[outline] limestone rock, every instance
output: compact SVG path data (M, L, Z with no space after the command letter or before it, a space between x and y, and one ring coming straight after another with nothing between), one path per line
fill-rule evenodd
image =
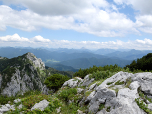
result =
M145 73L138 73L134 74L134 76L132 78L133 81L138 81L139 85L140 83L141 89L142 91L148 95L150 95L151 97L152 93L152 73L148 72L143 72Z
M14 102L15 103L21 102L21 99L15 99Z
M49 104L49 102L48 101L44 99L45 100L40 101L40 102L35 104L31 109L31 111L36 109L40 109L41 111L45 111L44 110Z
M6 112L10 110L15 110L15 109L14 105L6 104L4 105L2 105L0 109L1 114L2 113Z
M16 73L12 75L11 80L11 81L7 83L7 87L4 88L1 93L2 95L13 96L14 96L18 93L22 94L31 89L32 90L37 89L41 89L43 86L41 81L39 77L35 77L34 74L31 74L30 76L26 74L24 74L21 78L21 72L23 72L18 69L16 69ZM34 87L38 87L39 88L34 88Z
M50 90L49 91L49 87L48 89L46 85L44 85L41 91L42 93L48 95Z
M84 90L85 89L77 88L77 93L81 94Z
M134 99L139 98L139 96L136 88L136 90L131 90L128 88L123 88L125 89L120 89L118 92L117 98L121 98L121 97L125 98Z
M96 113L98 111L99 107L99 106L101 103L109 101L116 97L116 94L114 90L110 90L110 89L105 88L103 89L98 89L98 90L95 94L93 98L91 100L89 106L89 112Z
M87 86L93 82L94 81L93 77L91 80L89 77L89 75L87 75L83 78L85 79L81 82L83 83L78 86Z
M74 78L76 79L71 79L65 82L62 87L67 86L71 87L72 88L76 87L76 85L77 87L80 82L81 84L82 79L77 77Z
M86 114L82 112L84 111L82 111L78 109L78 111L77 109L78 114Z
M136 100L134 99L139 97L137 91L138 90L131 90L128 88L123 88L125 89L120 89L118 92L118 93L117 97L114 98L108 101L106 101L105 106L106 107L111 107L111 109L109 113L107 114L123 114L121 113L126 114L144 114L144 113L139 107L136 103L135 101Z
M45 69L45 65L40 58L36 58L36 56L32 53L27 53L26 57L34 63L35 67L41 68L40 69L40 70L44 70Z
M92 99L93 99L96 92L94 91L92 92L91 93L86 99L85 102L90 102L91 100Z
M97 85L96 83L94 84L92 84L89 88L89 90L96 89Z
M23 107L23 105L21 103L18 107L18 109L24 108Z
M117 73L111 77L107 79L95 89L97 90L101 88L107 88L113 85L115 85L115 83L119 81L121 82L125 81L124 82L126 82L126 80L132 77L134 75L132 73L124 72L121 71ZM113 83L111 85L107 85L108 83L112 83L111 82Z
M58 114L59 113L61 112L61 107L60 107L56 109Z
M130 89L134 90L139 88L139 86L140 86L138 81L135 81L131 83L129 87Z
M149 105L148 103L148 107L152 112L152 103L150 103Z

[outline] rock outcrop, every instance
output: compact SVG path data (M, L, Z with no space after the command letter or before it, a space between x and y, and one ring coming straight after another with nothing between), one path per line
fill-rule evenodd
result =
M45 100L40 101L40 102L35 104L31 109L31 110L40 109L41 111L45 111L44 110L49 104L49 102L48 101L44 99Z
M89 75L88 75L83 79L78 81L74 80L69 80L63 84L64 86L75 87L81 88L83 85L85 88L84 93L85 95L85 92L92 91L88 97L85 97L79 102L82 107L84 103L87 104L88 104L88 112L95 114L146 114L146 112L138 106L136 100L139 99L145 104L146 107L146 104L151 111L152 109L152 101L148 100L151 99L152 99L152 73L148 72L132 74L133 73L123 72L121 71L111 77L107 79L99 85L98 85L95 83L92 84L90 83L94 81L94 79L89 79ZM147 100L142 98L140 95L141 95L141 92L146 99L147 97ZM76 81L76 83L72 82L75 81Z
M38 69L43 70L45 69L45 65L40 58L36 58L36 56L32 53L27 53L27 56L26 54L27 60L28 58L31 62L32 60L32 62L36 68L40 68Z
M45 68L45 66L41 59L36 58L33 53L28 53L24 55L17 58L18 62L19 63L12 64L8 70L9 73L6 72L6 73L1 74L0 79L1 94L4 95L11 96L15 96L17 94L22 94L26 92L26 91L33 90L42 90L43 86L43 84L40 75L40 70L44 70ZM9 70L12 68L14 70ZM46 89L45 90L46 92Z
M2 114L10 110L15 110L15 109L14 105L6 104L4 105L2 105L0 109L0 114Z

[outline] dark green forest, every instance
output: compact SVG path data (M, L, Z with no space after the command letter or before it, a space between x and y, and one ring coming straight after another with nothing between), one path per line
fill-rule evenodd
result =
M130 65L126 65L125 69L126 68L128 67L131 71L138 70L147 71L151 71L152 69L152 53L150 53L146 55L139 59L135 60L134 59Z

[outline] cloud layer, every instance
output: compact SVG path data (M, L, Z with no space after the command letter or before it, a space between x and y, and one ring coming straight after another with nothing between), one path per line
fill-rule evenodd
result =
M142 0L114 0L116 4L120 4L131 5L135 10L139 10L141 12L134 18L136 18L136 22L134 22L130 19L124 13L120 13L119 10L116 5L108 3L106 0L75 0L77 1L71 0L32 0L3 0L3 1L5 5L1 5L0 8L0 24L0 30L6 30L6 27L9 26L26 31L32 31L43 28L47 28L55 30L62 29L74 30L79 32L83 32L91 34L102 37L120 37L124 36L128 34L140 34L140 30L141 31L148 33L152 33L146 29L152 29L152 26L147 23L147 20L143 19L144 18L148 16L152 16L151 12L147 12L146 8L148 9L151 2L150 0L149 1L145 3L144 8L145 10L143 10L142 4ZM20 5L28 8L25 10L17 11L8 6L10 4ZM152 20L149 20L149 23L152 23ZM138 2L138 4L135 3Z
M129 49L146 50L151 50L152 48L152 40L148 39L141 40L129 41L125 42L118 40L116 42L114 41L105 42L87 41L79 41L81 42L76 41L60 40L51 40L44 38L41 36L36 36L32 38L28 39L28 38L21 37L17 34L13 34L15 35L9 35L1 37L0 38L0 45L1 47L6 46L11 46L13 47L18 46L25 47L29 47L29 46L34 48L39 47L56 48L74 48L79 49L83 47L87 48L88 49L98 49L102 48L119 49Z

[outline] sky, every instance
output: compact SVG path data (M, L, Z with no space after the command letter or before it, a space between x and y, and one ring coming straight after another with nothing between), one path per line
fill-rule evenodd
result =
M152 50L152 10L151 3L152 5L152 0L90 0L0 0L0 47L4 47L8 46L15 47L30 47L37 48L41 47L50 48L72 48L81 49L79 48L96 49L106 48L115 49L125 49L148 50Z

